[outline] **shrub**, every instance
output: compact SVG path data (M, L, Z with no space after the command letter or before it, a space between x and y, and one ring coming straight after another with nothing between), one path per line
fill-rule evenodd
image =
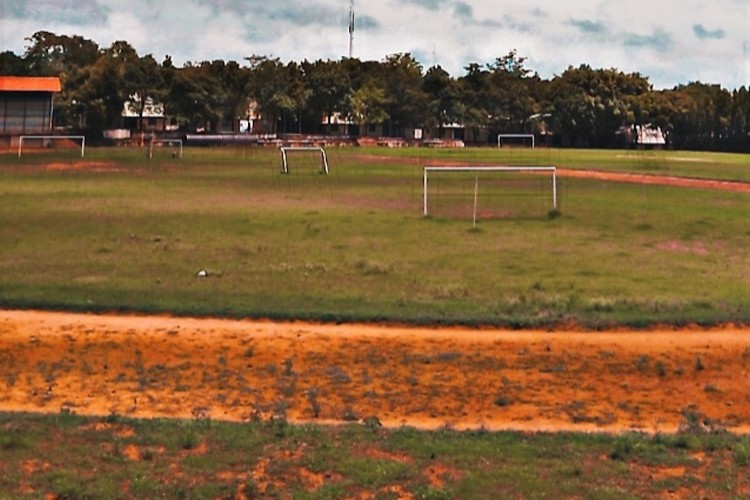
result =
M738 444L734 450L734 460L736 465L745 467L750 466L750 445Z

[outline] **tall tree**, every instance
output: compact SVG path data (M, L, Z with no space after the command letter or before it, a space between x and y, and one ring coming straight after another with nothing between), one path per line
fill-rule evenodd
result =
M26 40L31 44L27 47L24 57L26 72L22 75L51 76L56 76L60 78L62 85L62 92L55 100L55 123L59 126L81 127L85 122L83 114L85 105L81 90L89 76L89 70L98 60L103 55L97 43L77 35L72 36L60 35L46 31L38 31Z
M422 88L422 66L410 53L396 54L388 56L383 64L383 80L385 84L386 110L389 117L389 123L392 127L391 134L398 134L403 127L419 127L425 123L429 115L429 100L427 94Z
M750 144L750 93L746 87L742 86L741 88L734 91L732 97L732 106L730 130L731 135L732 149L740 151L748 151Z
M345 116L347 108L347 98L350 94L352 89L348 74L344 71L344 67L340 61L318 60L313 63L305 62L302 66L310 91L308 104L311 111L320 117L325 117L327 122L326 133L330 132L330 126L335 115Z
M465 67L466 74L457 81L458 90L464 110L464 121L465 125L473 130L473 136L477 138L480 129L486 128L490 120L490 113L487 98L487 91L489 84L489 72L477 63L471 63Z
M508 54L496 59L494 63L489 65L488 85L485 90L488 103L491 124L495 126L498 132L515 133L525 131L529 117L539 112L539 108L532 94L532 80L539 78L523 65L527 58L519 56L515 50L511 50Z
M134 57L126 62L123 71L125 82L124 89L127 95L127 103L139 116L137 128L142 130L143 115L148 105L163 105L163 100L166 96L166 89L161 67L150 53L142 58Z
M432 126L437 126L441 136L443 126L447 124L463 122L465 115L465 108L460 98L459 87L455 80L440 66L432 66L423 77L422 86L423 91L427 94L429 101L429 115L426 124Z
M265 119L272 124L272 132L277 132L280 126L284 128L287 123L286 119L290 117L297 117L307 99L307 92L302 80L299 67L295 64L285 67L278 58L270 58L263 56L253 56L246 58L250 64L249 94L258 105Z
M611 147L618 144L616 132L623 126L634 125L636 117L634 107L637 102L637 97L651 88L648 81L637 73L628 75L613 69L593 69L587 65L582 65L577 68L570 67L561 75L553 79L550 86L550 100L554 106L553 122L557 133L562 135L564 144L582 146Z
M0 76L30 76L28 67L24 58L15 54L13 51L5 51L0 53Z
M380 82L373 78L363 82L359 88L351 93L349 97L347 114L356 121L359 125L381 125L387 121L389 116L386 110L386 103L385 90Z

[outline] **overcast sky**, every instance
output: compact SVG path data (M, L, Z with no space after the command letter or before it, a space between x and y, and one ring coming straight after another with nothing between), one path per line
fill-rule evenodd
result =
M526 66L548 79L568 67L586 63L595 68L613 68L646 75L657 89L695 81L720 84L729 89L750 85L750 0L574 0L387 0L366 2L355 0L354 56L363 60L382 60L389 54L411 52L425 68L438 64L458 78L468 63L488 64L513 49L527 59ZM169 54L176 64L216 59L241 61L252 54L279 57L283 62L339 58L349 55L349 0L0 0L0 48L23 55L29 36L40 30L89 38L106 48L115 40L129 41L141 55L151 53L160 61Z

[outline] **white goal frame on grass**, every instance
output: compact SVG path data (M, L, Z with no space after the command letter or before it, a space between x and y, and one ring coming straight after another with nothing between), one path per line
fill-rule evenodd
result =
M293 152L319 152L321 155L323 166L321 173L329 174L329 166L326 152L323 147L281 147L280 150L282 161L282 173L289 174L288 153Z
M19 138L19 142L18 157L20 158L22 155L23 143L25 139L36 140L45 140L58 139L81 140L81 157L84 157L85 153L85 136L79 135L20 135Z
M502 147L501 143L502 139L531 139L531 148L535 150L535 138L534 134L498 134L497 141L498 147Z
M182 159L183 157L183 141L180 139L162 139L160 140L154 140L150 142L149 149L149 159L153 158L153 147L156 145L175 145L179 146L179 158Z
M428 178L430 172L476 172L477 174L481 172L547 172L551 173L552 209L557 211L558 205L556 170L556 166L504 166L476 165L474 166L428 166L424 167L423 180L423 214L426 218L429 214L428 199ZM476 224L477 201L479 180L477 175L474 190L474 219Z

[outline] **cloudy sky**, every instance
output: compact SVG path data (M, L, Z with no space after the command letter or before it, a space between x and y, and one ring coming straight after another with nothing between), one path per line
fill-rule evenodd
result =
M527 67L549 79L571 65L588 64L596 68L615 68L648 76L657 89L698 80L707 83L718 83L729 89L750 85L750 0L578 0L569 2L551 0L355 0L354 56L364 60L382 60L389 54L411 52L425 68L438 64L455 76L462 76L467 63L487 64L515 49L527 59ZM0 49L22 54L28 42L24 39L39 30L87 37L106 47L116 40L127 40L143 55L151 53L159 60L170 54L176 64L216 59L241 61L252 54L279 57L283 62L340 58L349 54L349 0L0 0Z

